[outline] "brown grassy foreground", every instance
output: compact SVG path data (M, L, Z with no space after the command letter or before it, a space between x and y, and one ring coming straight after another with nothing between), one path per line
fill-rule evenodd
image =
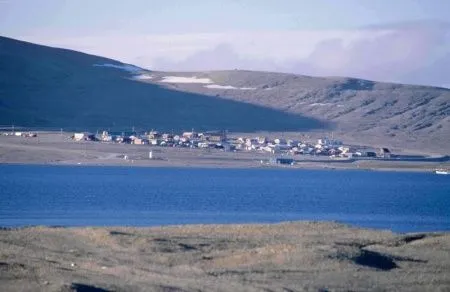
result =
M60 228L38 227L0 230L0 291L224 291L450 291L450 233L409 234L395 234L388 231L365 230L332 223L297 222L268 225L200 225L146 228Z

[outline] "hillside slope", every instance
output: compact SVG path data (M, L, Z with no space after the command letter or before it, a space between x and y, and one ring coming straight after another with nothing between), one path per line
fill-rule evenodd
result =
M233 70L229 71L198 72L194 73L152 72L153 79L148 82L163 84L170 88L220 97L225 99L245 102L269 107L291 113L300 114L332 122L336 126L334 132L340 135L375 144L388 144L406 148L410 147L443 150L450 154L450 90L441 88L384 83L358 79L333 77L322 78L290 74ZM179 76L211 79L209 84L162 82L167 80L167 76Z
M7 125L74 130L93 130L105 128L118 130L137 129L181 130L195 128L201 130L227 129L231 131L246 132L260 131L293 132L317 130L317 135L327 135L332 132L347 141L367 144L433 151L446 154L450 153L450 90L442 88L383 83L351 78L327 77L313 77L290 74L233 70L229 71L194 72L161 72L149 71L109 59L68 50L47 47L0 37L0 125Z
M300 115L260 106L197 94L182 92L165 88L155 84L145 84L136 80L137 74L148 72L139 68L112 60L68 50L47 47L6 38L0 36L0 125L10 125L45 128L63 128L67 130L93 130L105 128L120 130L135 128L140 129L179 130L195 128L199 130L211 130L226 129L232 131L299 131L328 128L330 125L317 119L304 117Z

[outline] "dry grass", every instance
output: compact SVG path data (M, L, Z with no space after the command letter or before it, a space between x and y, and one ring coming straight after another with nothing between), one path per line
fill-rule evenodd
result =
M374 289L394 291L434 291L450 289L450 234L397 235L390 232L352 228L334 223L306 222L292 222L269 225L201 225L143 228L57 228L37 227L12 230L0 230L0 284L4 291L31 291L42 290L49 291L76 290L77 284L114 291L317 291L321 289L341 291L346 290L369 291Z

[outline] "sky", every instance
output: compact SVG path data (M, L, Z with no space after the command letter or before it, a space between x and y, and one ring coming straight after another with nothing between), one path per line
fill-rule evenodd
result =
M450 21L447 21L450 1L446 0L220 0L50 0L0 0L0 35L52 46L67 48L107 57L153 70L186 71L206 70L239 69L285 72L317 76L348 76L383 81L450 87Z

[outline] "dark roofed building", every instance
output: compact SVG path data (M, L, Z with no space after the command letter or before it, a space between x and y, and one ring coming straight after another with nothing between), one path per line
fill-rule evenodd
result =
M380 157L387 158L391 158L391 153L389 149L387 148L380 148L379 155Z

